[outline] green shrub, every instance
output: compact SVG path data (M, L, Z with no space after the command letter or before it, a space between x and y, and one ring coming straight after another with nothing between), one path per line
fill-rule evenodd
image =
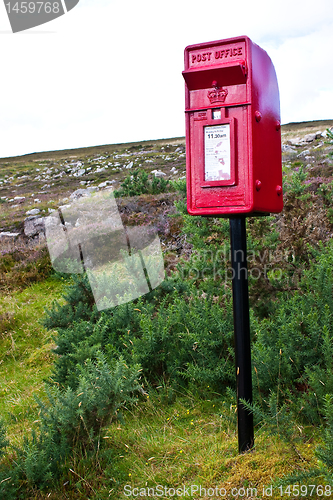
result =
M329 143L333 143L333 132L332 130L327 128L326 130L328 141Z
M79 367L78 384L76 391L69 387L64 391L56 387L48 391L48 399L47 403L37 400L40 407L40 433L33 432L31 439L25 439L22 449L18 450L18 461L21 477L27 481L29 485L43 488L51 484L61 474L66 458L77 449L97 449L100 445L100 433L103 427L108 424L120 409L127 404L135 401L134 394L140 387L138 379L140 370L138 365L128 367L121 358L110 365L99 351L94 362L88 359Z
M304 183L308 175L304 170L304 166L302 166L297 170L296 170L292 173L291 180L291 181L286 183L284 187L284 191L291 195L295 195L298 196L302 195L307 187Z
M124 347L123 343L126 342L127 332L132 330L132 336L138 330L140 319L136 306L132 303L128 303L117 306L112 312L102 313L98 321L94 322L90 322L83 319L75 321L69 328L58 328L58 332L54 339L57 345L54 351L57 356L54 363L51 378L52 382L63 387L77 388L79 381L80 367L84 365L85 361L88 359L94 360L99 352L103 352L107 354L108 359L117 358L122 354L128 362L131 362L131 357L128 352Z
M330 207L333 203L333 182L331 182L327 184L326 183L322 183L319 187L317 191L317 194L322 196L324 204L326 207Z
M324 469L324 475L327 481L331 482L333 478L333 394L326 394L324 401L324 416L326 421L326 425L324 429L323 440L323 444L319 446L316 450L316 455Z
M275 487L286 486L293 484L304 485L313 483L323 485L314 490L318 496L322 496L331 497L333 473L333 400L332 394L326 394L324 404L324 416L327 424L323 428L323 438L322 442L315 450L315 455L318 459L318 465L309 469L306 467L293 473L277 479L273 482ZM293 424L291 420L287 422L289 438L289 442L299 456L306 463L304 459L298 452L295 445L295 438L292 429L298 428L296 420Z
M79 380L80 367L84 364L86 359L95 359L98 352L102 351L110 361L122 355L128 364L134 361L142 366L143 374L148 382L155 385L162 381L169 384L195 385L202 386L207 383L219 391L229 384L234 385L233 351L232 347L233 331L232 308L230 299L224 299L225 303L221 306L218 297L209 296L204 300L193 290L188 289L186 294L180 285L179 290L170 283L171 290L166 294L156 292L151 294L150 301L146 298L142 298L134 303L123 304L111 310L103 312L98 321L77 320L71 324L70 328L58 328L58 332L54 339L58 347L53 351L57 354L51 380L62 387L76 388Z
M152 383L158 384L162 383L188 385L198 388L209 386L220 393L229 385L234 386L233 322L231 301L227 299L223 305L214 301L213 297L203 298L194 294L188 297L174 293L173 302L166 305L163 301L152 315L142 314L140 324L141 330L138 336L132 339L133 345L133 355L142 367L144 376Z
M253 363L256 369L256 375L254 379L254 385L259 398L266 396L279 385L281 399L289 400L289 407L294 409L296 413L311 422L318 422L323 414L324 398L327 393L333 391L333 377L332 373L333 363L333 297L332 293L333 285L332 269L333 265L333 244L331 243L325 248L322 244L317 251L312 250L312 254L315 258L308 270L304 272L300 285L300 289L291 296L287 293L281 294L273 316L262 320L252 317L252 327L256 334L253 350Z
M149 179L148 173L141 169L139 169L134 171L124 179L119 190L115 190L114 193L115 197L128 196L137 196L143 194L157 194L162 193L166 191L169 185L169 180L162 178L158 178L154 176L152 180Z
M64 298L66 302L65 305L61 305L56 301L53 302L51 309L47 310L43 324L47 328L51 329L62 328L68 328L72 326L75 321L84 320L96 322L100 315L95 304L95 301L87 275L75 274L71 276L71 281L68 285Z
M128 346L132 346L128 339L141 335L140 323L141 319L141 311L148 315L156 314L156 309L163 300L165 305L172 302L174 293L184 294L189 288L186 283L172 279L165 280L158 288L134 302L129 302L101 312L97 311L87 276L73 276L73 280L64 296L65 304L54 303L51 309L46 312L44 324L47 328L58 330L53 339L57 347L53 350L57 356L55 360L52 375L52 381L58 385L66 387L76 388L78 383L78 366L82 365L87 358L94 359L96 352L100 350L108 355L108 359L122 355L130 363L134 356Z
M187 187L186 180L185 178L181 179L178 179L170 181L170 185L171 189L179 192L184 195L186 195L187 191Z

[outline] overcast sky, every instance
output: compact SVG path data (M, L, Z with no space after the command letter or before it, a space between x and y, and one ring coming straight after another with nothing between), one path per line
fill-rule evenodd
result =
M1 55L0 157L19 155L34 152L154 139L184 136L184 82L181 74L184 62L184 49L187 45L238 36L246 35L268 52L276 69L280 91L282 123L333 118L333 0L225 0L217 2L190 0L170 0L161 2L150 0L80 0L79 4L68 13L44 25L16 34L12 34L4 4L0 4L0 33Z

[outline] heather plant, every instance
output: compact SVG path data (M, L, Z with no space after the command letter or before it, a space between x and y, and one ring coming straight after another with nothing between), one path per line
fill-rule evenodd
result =
M42 281L52 274L52 268L51 263L47 249L45 245L37 245L31 246L23 241L19 240L12 243L0 243L0 291L9 292L19 289L24 289L32 283Z

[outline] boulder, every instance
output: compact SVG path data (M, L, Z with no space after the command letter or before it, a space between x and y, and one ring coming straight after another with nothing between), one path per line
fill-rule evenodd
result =
M74 176L78 176L79 177L84 175L85 173L85 169L80 169L78 172L74 173Z
M19 233L4 232L0 232L0 238L15 238L19 236L21 234Z
M40 209L34 208L36 209L32 209L26 212L26 215L30 216L34 216L39 214L40 213Z
M296 156L299 157L306 156L310 154L310 150L305 150L303 151L299 154Z
M304 143L300 137L296 137L296 138L290 139L287 141L287 145L288 144L292 146L300 146L304 144Z
M155 175L155 177L162 177L166 175L164 172L157 170L153 170L151 173Z
M117 181L111 180L113 181L107 181L103 182L98 185L98 188L104 188L108 186L110 184L112 184L116 182Z
M317 138L317 134L315 133L310 133L312 134L308 134L304 136L304 141L308 143L312 142Z
M45 222L44 218L36 216L28 216L24 221L24 234L29 237L33 237L39 235L40 233L45 234Z
M91 194L91 192L87 189L85 189L81 188L83 189L78 189L75 191L70 195L70 199L75 200L85 196L90 196Z
M295 147L288 144L282 144L282 152L287 152L294 153L298 152L295 150Z

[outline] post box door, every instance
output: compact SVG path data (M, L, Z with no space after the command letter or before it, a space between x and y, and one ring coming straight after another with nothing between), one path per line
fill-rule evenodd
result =
M250 203L248 186L250 181L249 163L247 151L248 147L248 121L249 105L215 108L202 111L194 111L189 114L190 128L192 135L190 139L190 152L191 158L190 185L194 187L191 194L191 208L210 208L222 206L227 207L244 207Z

